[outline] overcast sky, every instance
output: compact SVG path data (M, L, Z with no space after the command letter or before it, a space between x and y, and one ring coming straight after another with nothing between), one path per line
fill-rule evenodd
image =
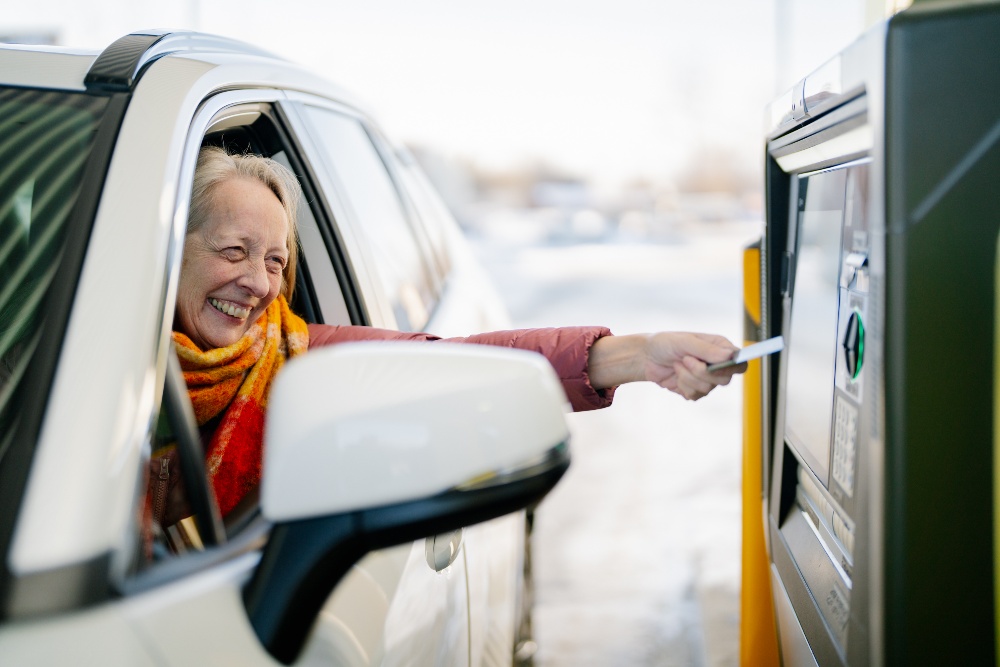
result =
M253 42L323 73L370 102L393 137L491 167L509 167L539 159L607 185L640 177L655 181L669 178L707 148L724 149L754 169L761 159L764 107L776 94L774 0L716 0L712 2L681 2L677 0L508 0L490 3L464 0L218 0L167 2L160 0L39 0L6 8L0 19L0 32L35 31L54 33L62 44L101 47L130 30L153 27L192 27Z

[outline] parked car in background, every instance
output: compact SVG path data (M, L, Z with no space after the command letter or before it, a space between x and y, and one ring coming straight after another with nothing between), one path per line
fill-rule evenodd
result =
M344 91L309 72L246 44L195 33L145 33L126 36L99 53L48 47L0 46L0 561L0 663L135 665L407 664L508 665L526 641L528 598L524 592L525 508L540 499L568 466L562 389L542 357L513 351L449 345L337 346L289 363L272 395L262 497L222 523L209 496L195 437L187 394L173 354L170 334L194 168L199 148L209 144L269 156L291 168L303 186L305 203L299 207L300 264L294 309L311 322L366 325L455 336L507 327L504 307L443 206L407 151L388 141L365 107ZM159 419L168 419L179 436L184 476L195 514L185 550L159 542L144 550L141 540L149 453ZM365 447L361 452L312 452L346 431ZM302 482L316 477L329 467L331 484ZM350 489L334 488L333 479L351 479ZM477 438L490 446L468 449Z

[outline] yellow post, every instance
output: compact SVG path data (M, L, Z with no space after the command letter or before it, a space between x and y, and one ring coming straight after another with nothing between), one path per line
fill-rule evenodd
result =
M743 412L742 549L740 624L740 664L744 667L778 667L780 663L778 644L769 576L769 559L766 548L764 526L763 484L761 366L762 360L750 361L744 377ZM760 243L755 243L744 250L744 271L745 345L760 340L761 318L761 286Z
M993 636L996 647L997 665L1000 666L1000 237L998 237L995 264L995 305L994 338L994 382L993 391L994 407L993 416L994 420L993 447L993 485L994 499L993 516L994 524L993 528L994 562L993 582L994 586L994 613L996 628Z

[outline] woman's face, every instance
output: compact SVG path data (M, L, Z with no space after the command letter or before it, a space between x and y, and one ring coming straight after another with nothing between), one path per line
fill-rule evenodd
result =
M282 274L289 255L287 247L288 222L285 211L276 195L259 180L248 178L230 178L219 183L208 193L210 204L208 217L199 229L186 236L179 286L175 327L203 350L228 346L239 340L279 294L282 284Z

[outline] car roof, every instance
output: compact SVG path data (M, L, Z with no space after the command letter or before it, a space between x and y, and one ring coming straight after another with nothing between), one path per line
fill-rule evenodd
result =
M151 65L162 58L181 58L201 61L212 66L239 64L267 65L256 69L269 74L264 78L274 81L274 87L283 88L284 77L279 72L286 71L302 90L332 98L369 113L367 106L348 92L306 68L252 44L227 37L191 31L173 31L156 29L133 32L117 40L102 50L32 45L0 44L0 85L66 90L93 90L131 92ZM257 86L265 82L260 79L256 79Z
M39 45L0 45L0 83L49 88L84 88L94 86L127 89L134 85L147 65L160 58L171 54L200 55L207 58L220 54L240 54L280 60L277 56L251 44L230 38L191 31L172 31L156 29L133 32L118 39L101 51Z
M47 88L67 90L85 90L84 79L100 51L30 45L32 46L4 44L0 46L0 85Z

